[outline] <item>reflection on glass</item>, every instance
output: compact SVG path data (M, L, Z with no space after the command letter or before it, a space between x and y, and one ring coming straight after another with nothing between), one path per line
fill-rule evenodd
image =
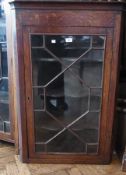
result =
M7 52L6 35L6 28L5 19L5 15L3 7L3 2L4 1L0 0L0 131L5 132L10 132L10 126L9 111L9 107L8 100L9 102L8 87L8 76L7 59Z
M32 75L33 83L33 93L35 124L35 141L36 139L35 148L36 152L52 152L75 153L73 152L82 153L90 153L92 154L97 153L99 144L99 123L101 107L102 87L102 74L103 70L104 58L105 36L69 35L45 35L35 34L31 36L31 47L32 67L33 71Z

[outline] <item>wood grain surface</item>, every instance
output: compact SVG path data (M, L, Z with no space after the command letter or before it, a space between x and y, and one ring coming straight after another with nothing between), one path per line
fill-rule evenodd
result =
M15 157L15 149L13 146L13 145L2 143L4 142L0 142L0 175L92 175L90 174L97 175L110 175L108 174L115 175L123 175L126 173L121 172L121 161L120 163L116 156L113 156L113 160L111 164L109 165L80 165L76 164L74 165L68 164L70 165L60 164L56 165L52 164L25 164L20 161L17 155Z

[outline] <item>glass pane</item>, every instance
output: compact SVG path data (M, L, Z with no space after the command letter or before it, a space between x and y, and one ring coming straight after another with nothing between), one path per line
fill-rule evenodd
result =
M88 112L88 113L81 118L81 119L71 126L71 129L74 131L86 130L89 129L89 130L92 129L96 129L97 131L99 124L99 119L100 113L98 112ZM91 139L90 142L91 143L92 143Z
M102 94L100 87L99 89L95 88L94 88L90 90L90 111L95 111L100 110L101 104L101 94L102 96L101 92Z
M10 127L9 110L9 102L8 85L8 75L7 58L7 51L6 34L6 22L4 10L4 1L0 0L0 131L5 132L10 132Z
M71 35L58 35L54 36L50 35L51 36L45 36L45 46L55 55L62 60L62 59L66 58L64 59L68 59L72 58L75 59L80 56L87 50L88 50L91 44L91 37L89 36L80 36L82 35L78 36L74 35L75 36Z
M7 47L6 43L2 43L1 46L1 59L2 57L1 63L2 71L2 75L3 77L7 77L8 76L8 72L7 61Z
M92 47L96 48L94 47L103 48L104 48L105 44L105 37L103 36L93 36L93 37Z
M34 47L43 47L43 36L37 35L32 35L31 42L32 49Z
M35 133L35 150L38 152L45 152L82 153L97 153L99 144L99 124L101 107L102 91L102 79L104 60L104 54L105 36L77 35L49 35L35 34L31 36L31 48L32 64L33 94L34 107Z
M44 109L44 103L45 99L44 98L44 92L43 88L33 88L33 92L34 102L33 100L34 104L34 108L35 110L39 109L43 110L41 109Z
M40 35L41 36L39 37L44 39L44 42L43 47L34 47L32 46L31 55L32 53L32 61L34 61L33 68L33 75L34 73L33 83L34 85L43 86L45 85L54 78L67 68L69 65L76 61L77 61L78 57L83 57L91 45L91 36L67 36L51 36L53 35L48 36L44 36ZM35 35L32 35L31 40L34 45L34 37L36 43L36 40ZM37 39L38 37L38 35L36 35Z
M103 66L102 62L93 62L95 63L90 62L87 62L83 64L82 62L81 69L81 79L83 79L83 80L86 84L87 86L92 87L101 87L102 85L102 80L101 82L102 78L102 74Z
M59 132L64 128L60 125L59 124L56 120L57 119L52 118L51 115L50 115L46 112L40 111L36 111L34 112L35 116L35 124L36 138L36 142L41 142L43 143L48 141L49 140Z
M68 131L66 131L64 132L57 136L57 137L47 144L47 152L52 152L67 153L65 152L70 153L85 153L86 149L86 144L82 142L71 133Z
M91 145L93 144L94 146L94 143L96 148L96 143L98 143L99 139L99 120L100 114L97 112L88 112L88 113L81 118L81 119L71 126L72 131L74 131L81 139L81 140L85 142L86 146L91 144ZM89 149L87 150L86 148L85 152L89 153L93 153L88 151L90 150ZM96 151L95 153L97 153Z
M87 144L87 150L86 148L87 153L92 154L96 154L94 153L98 152L98 144L97 143L95 144Z
M87 111L88 111L89 97L89 89L82 84L70 71L65 71L65 73L60 76L49 85L48 86L46 89L46 101L47 109L50 113L58 118L64 125L68 125L69 124L73 121L75 120L82 115Z
M45 61L43 58L43 60L39 59L39 61L35 63L34 64L33 68L34 74L34 82L33 82L36 87L36 85L39 86L44 86L48 83L62 71L61 63L58 62L53 59L52 58L52 62L51 59Z
M92 49L91 51L86 54L73 65L70 68L71 72L75 74L73 75L76 76L86 85L84 86L91 87L101 87L102 85L102 78L103 64L104 50L102 50L96 49L98 50ZM67 60L65 63L66 66L68 66Z
M35 148L36 152L46 152L46 145L41 143L35 143Z

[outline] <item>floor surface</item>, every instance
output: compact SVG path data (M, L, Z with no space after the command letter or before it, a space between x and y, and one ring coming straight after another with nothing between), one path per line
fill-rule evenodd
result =
M67 164L68 165L61 164L63 165L41 164L24 164L20 162L17 155L15 155L15 151L13 146L2 142L1 144L0 142L0 175L125 175L126 173L122 172L121 169L121 164L115 155L112 162L110 165L76 165L78 164L73 165Z

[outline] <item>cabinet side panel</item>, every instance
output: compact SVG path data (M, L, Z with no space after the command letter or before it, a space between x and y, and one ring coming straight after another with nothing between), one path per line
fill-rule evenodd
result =
M122 25L123 23L122 18L122 14L117 14L115 18L115 24L113 36L113 55L111 71L110 89L109 96L108 110L107 117L107 123L109 130L108 129L109 134L107 138L108 141L106 142L105 149L105 153L104 158L107 160L109 160L108 154L109 155L113 153L109 150L112 150L113 146L114 132L115 114L116 105L117 93L118 85L119 73L119 69L121 53L122 37ZM110 138L112 140L109 142Z
M15 82L16 83L15 88L15 105L17 118L18 122L18 126L17 126L19 133L17 133L17 139L19 139L19 152L21 159L25 162L26 162L28 154L27 145L27 134L26 127L26 123L25 100L25 92L24 75L24 67L23 52L22 35L22 24L19 22L21 22L18 17L18 14L13 10L12 10L13 28L13 45L14 51L13 49L14 55L13 60L14 64ZM16 18L17 20L17 21L15 20Z

